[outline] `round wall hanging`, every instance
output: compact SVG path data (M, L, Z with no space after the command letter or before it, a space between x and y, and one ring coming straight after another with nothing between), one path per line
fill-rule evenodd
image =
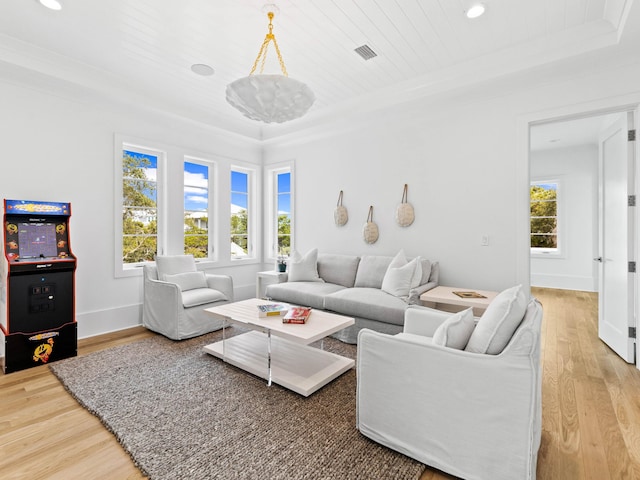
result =
M377 241L379 236L379 232L377 224L373 222L373 206L370 206L368 215L367 220L363 228L363 233L364 241L368 244L372 244Z
M348 221L348 213L346 207L342 206L343 198L343 191L341 190L339 194L337 205L334 212L334 221L337 226L344 226Z
M406 183L404 186L403 194L401 202L397 207L395 217L396 221L401 227L405 227L410 226L413 222L415 218L414 209L412 205L407 202L408 192L408 186Z

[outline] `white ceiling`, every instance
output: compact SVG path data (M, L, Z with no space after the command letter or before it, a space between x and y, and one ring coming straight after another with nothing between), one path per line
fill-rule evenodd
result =
M605 130L625 113L612 113L608 114L596 115L581 118L551 122L532 126L530 130L530 150L534 151L566 148L587 145L598 145L600 136Z
M632 0L484 0L488 10L483 17L469 21L464 13L473 0L282 0L276 3L280 11L274 20L274 31L290 76L308 84L318 99L306 118L289 122L287 130L339 115L341 111L390 101L390 91L405 100L488 79L617 43ZM50 11L34 0L2 0L0 7L0 77L55 83L58 88L81 88L82 92L102 95L164 111L256 139L277 136L281 125L263 125L246 119L225 102L225 85L249 72L266 33L268 21L261 2L253 0L61 0L62 11ZM195 75L189 68L196 63L210 64L215 70L213 77ZM379 56L366 62L353 50L367 43Z

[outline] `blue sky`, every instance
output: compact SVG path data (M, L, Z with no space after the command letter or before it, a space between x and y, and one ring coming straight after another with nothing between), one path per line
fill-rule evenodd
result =
M557 184L553 183L554 184L540 183L535 183L535 186L537 186L542 188L546 190L557 190Z
M207 166L189 162L184 162L184 200L185 210L194 211L207 211L208 205L208 182L209 170Z
M194 211L206 211L208 206L208 190L209 170L207 166L195 163L184 162L184 200L185 210ZM231 205L247 209L248 175L241 172L231 171ZM146 178L152 181L157 181L157 157L132 151L124 151L137 158L143 158L149 161L150 166L144 169ZM291 194L278 195L278 212L289 214L291 210L290 204ZM291 187L290 182L291 175L287 174L278 174L278 192L290 192Z
M247 196L248 188L248 174L231 170L231 205L245 209L248 209L248 194Z
M289 214L291 210L290 205L291 195L289 194L278 195L278 213L282 213ZM291 192L290 181L291 176L289 172L285 174L278 174L278 191L281 192Z

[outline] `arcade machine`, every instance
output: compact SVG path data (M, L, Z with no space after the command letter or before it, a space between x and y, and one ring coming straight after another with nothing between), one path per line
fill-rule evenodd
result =
M74 300L76 259L71 252L69 244L69 220L71 212L69 203L10 200L4 199L4 256L0 263L0 325L5 343L4 373L9 373L77 355L77 329Z

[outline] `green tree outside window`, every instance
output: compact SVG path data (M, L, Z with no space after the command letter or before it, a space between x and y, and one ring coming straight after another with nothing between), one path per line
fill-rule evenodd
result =
M157 250L157 183L149 174L150 170L157 168L157 157L130 151L125 151L123 157L123 248L122 255L123 263L127 264L154 260Z
M208 218L209 188L208 184L209 178L209 167L204 164L184 161L184 253L193 255L196 258L208 258L209 254L209 216Z
M557 183L549 183L540 184L531 184L530 192L531 248L545 248L558 249L558 228Z

